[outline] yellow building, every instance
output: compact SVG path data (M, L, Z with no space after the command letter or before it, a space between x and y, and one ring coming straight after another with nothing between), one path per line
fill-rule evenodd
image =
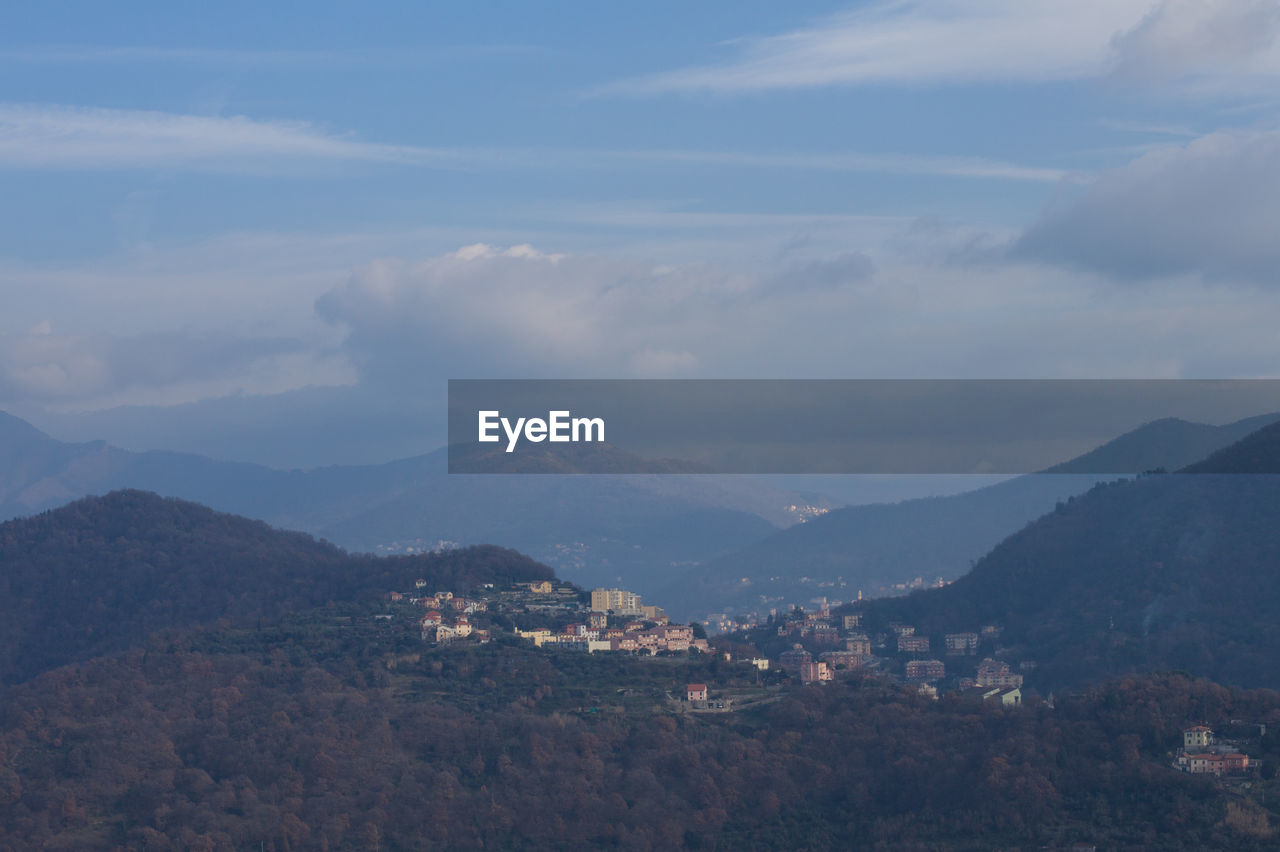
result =
M1212 744L1214 739L1212 730L1206 726L1195 726L1184 730L1184 748L1190 749L1206 747Z
M639 595L625 590L598 588L591 591L591 609L602 612L611 611L615 614L622 615L644 615L644 608Z
M536 646L540 647L551 638L551 631L546 629L538 629L525 631L518 628L514 631L519 637L531 640Z

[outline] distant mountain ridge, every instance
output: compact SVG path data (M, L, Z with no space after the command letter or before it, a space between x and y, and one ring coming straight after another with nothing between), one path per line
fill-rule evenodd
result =
M28 515L88 495L131 487L181 498L327 538L353 550L388 552L431 549L444 541L459 544L496 543L521 550L550 563L566 577L585 584L627 584L642 593L655 593L660 579L681 574L689 564L727 552L801 518L790 506L806 507L812 499L742 477L657 475L672 468L670 463L654 462L654 474L611 476L448 475L446 451L378 465L285 471L173 452L133 453L100 442L64 443L51 438L18 418L0 414L0 519ZM578 471L570 459L533 459L529 462L563 474Z
M1247 418L1220 426L1191 422L1177 418L1165 418L1150 422L1070 461L1049 468L1043 473L1054 474L1097 473L1111 474L1138 473L1157 469L1176 470L1200 461L1215 452L1224 450L1238 441L1279 420L1280 414L1266 414Z
M1049 469L1043 474L1028 475L959 495L838 508L805 524L781 530L741 550L712 560L701 569L686 600L717 602L732 609L757 611L821 597L847 601L862 592L870 597L899 592L918 577L925 585L938 579L953 580L966 572L971 564L1007 536L1054 508L1056 503L1082 493L1108 476L1078 471L1097 471L1113 465L1117 472L1181 468L1280 419L1280 414L1269 414L1215 427L1171 418L1150 422L1080 457Z

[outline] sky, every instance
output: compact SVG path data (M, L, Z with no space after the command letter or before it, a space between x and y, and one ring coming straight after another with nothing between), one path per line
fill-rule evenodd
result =
M435 446L447 378L1256 378L1280 374L1280 239L1280 3L1254 0L875 0L859 3L618 3L130 4L15 2L0 33L0 405L70 438L106 437L124 445L186 448L289 466L388 459Z

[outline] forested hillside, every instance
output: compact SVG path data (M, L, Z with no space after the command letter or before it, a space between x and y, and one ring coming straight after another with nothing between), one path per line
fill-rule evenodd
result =
M481 648L413 650L391 638L322 626L322 612L285 630L210 631L51 672L15 689L0 711L0 841L10 848L287 849L671 848L1031 848L1085 841L1107 847L1273 849L1274 761L1280 754L1273 734L1254 755L1268 766L1247 797L1169 768L1169 757L1187 723L1243 718L1280 724L1280 694L1237 692L1180 677L1123 681L1059 702L1055 710L1036 703L1014 712L952 698L934 702L889 684L858 680L786 691L748 711L694 716L666 697L694 676L716 690L744 682L742 666L552 653L500 643Z
M550 578L551 570L513 551L492 547L476 547L427 556L380 558L357 556L303 534L276 530L261 522L215 512L202 506L139 491L121 491L99 498L88 498L39 516L0 524L0 680L17 681L62 664L130 646L159 630L194 626L222 619L242 623L337 601L362 600L394 588L405 588L420 576L434 587L468 589L480 583Z
M944 632L971 630L984 623L1002 626L1000 641L1010 659L1037 662L1032 681L1044 688L1084 683L1127 672L1180 669L1236 685L1280 687L1280 523L1280 425L1273 425L1179 473L1100 485L1003 541L968 574L945 588L866 605L870 625L904 620L940 640Z

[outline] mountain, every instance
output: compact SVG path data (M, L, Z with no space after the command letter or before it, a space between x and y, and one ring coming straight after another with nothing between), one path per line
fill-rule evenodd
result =
M1002 628L999 642L1010 661L1035 661L1032 682L1043 688L1059 688L1122 673L1180 669L1233 685L1280 687L1280 523L1280 424L1273 424L1179 472L1099 485L1002 541L966 575L944 588L866 604L868 623L873 627L898 619L941 641L942 633L968 631L990 623Z
M1011 533L1050 510L1060 501L1081 493L1105 478L1096 472L1111 468L1118 472L1181 468L1277 419L1280 415L1267 415L1220 426L1165 419L1146 424L1082 456L1038 474L1023 476L960 495L842 508L771 535L736 552L710 561L699 573L685 599L704 606L714 602L746 612L805 603L818 596L839 600L902 593L914 582L919 585L958 578L980 557Z
M1190 422L1176 418L1164 418L1144 425L1076 458L1045 470L1048 474L1104 473L1115 474L1145 472L1159 469L1176 470L1192 464L1249 436L1280 419L1280 414L1265 414L1218 426Z
M304 534L276 530L261 522L215 512L196 504L138 491L119 491L100 498L87 498L41 515L0 524L0 682L20 681L56 666L128 647L157 631L211 623L220 619L241 623L340 601L371 597L389 589L406 588L418 577L428 579L434 588L470 588L481 583L551 578L552 570L512 551L494 547L475 547L426 556L380 558L353 555Z
M352 550L388 553L426 551L447 542L460 544L495 543L518 549L552 565L565 577L586 585L622 583L643 594L657 592L659 579L686 571L688 565L724 553L799 520L802 512L831 504L770 486L748 477L659 475L595 476L448 475L446 451L384 464L287 471L172 452L133 453L99 442L63 444L11 416L0 415L0 518L24 516L88 495L124 488L153 491L324 537ZM581 468L557 458L554 468L540 467L570 474ZM670 463L655 463L655 472L672 470Z
M1078 842L1116 848L1263 850L1275 847L1280 693L1226 688L1177 674L1130 678L1060 697L1052 707L1030 695L1017 709L951 695L932 701L909 686L857 675L806 687L714 653L656 658L543 649L496 629L490 642L434 645L420 639L417 608L368 602L421 576L435 589L551 578L549 568L492 546L420 557L354 557L328 544L174 499L125 490L0 526L0 611L8 686L0 703L0 847L8 849L457 849L596 847L644 849L795 848L1061 848ZM1186 726L1205 723L1243 738L1259 769L1242 785L1174 771L1169 762ZM705 684L726 709L696 709L683 699L687 683Z

